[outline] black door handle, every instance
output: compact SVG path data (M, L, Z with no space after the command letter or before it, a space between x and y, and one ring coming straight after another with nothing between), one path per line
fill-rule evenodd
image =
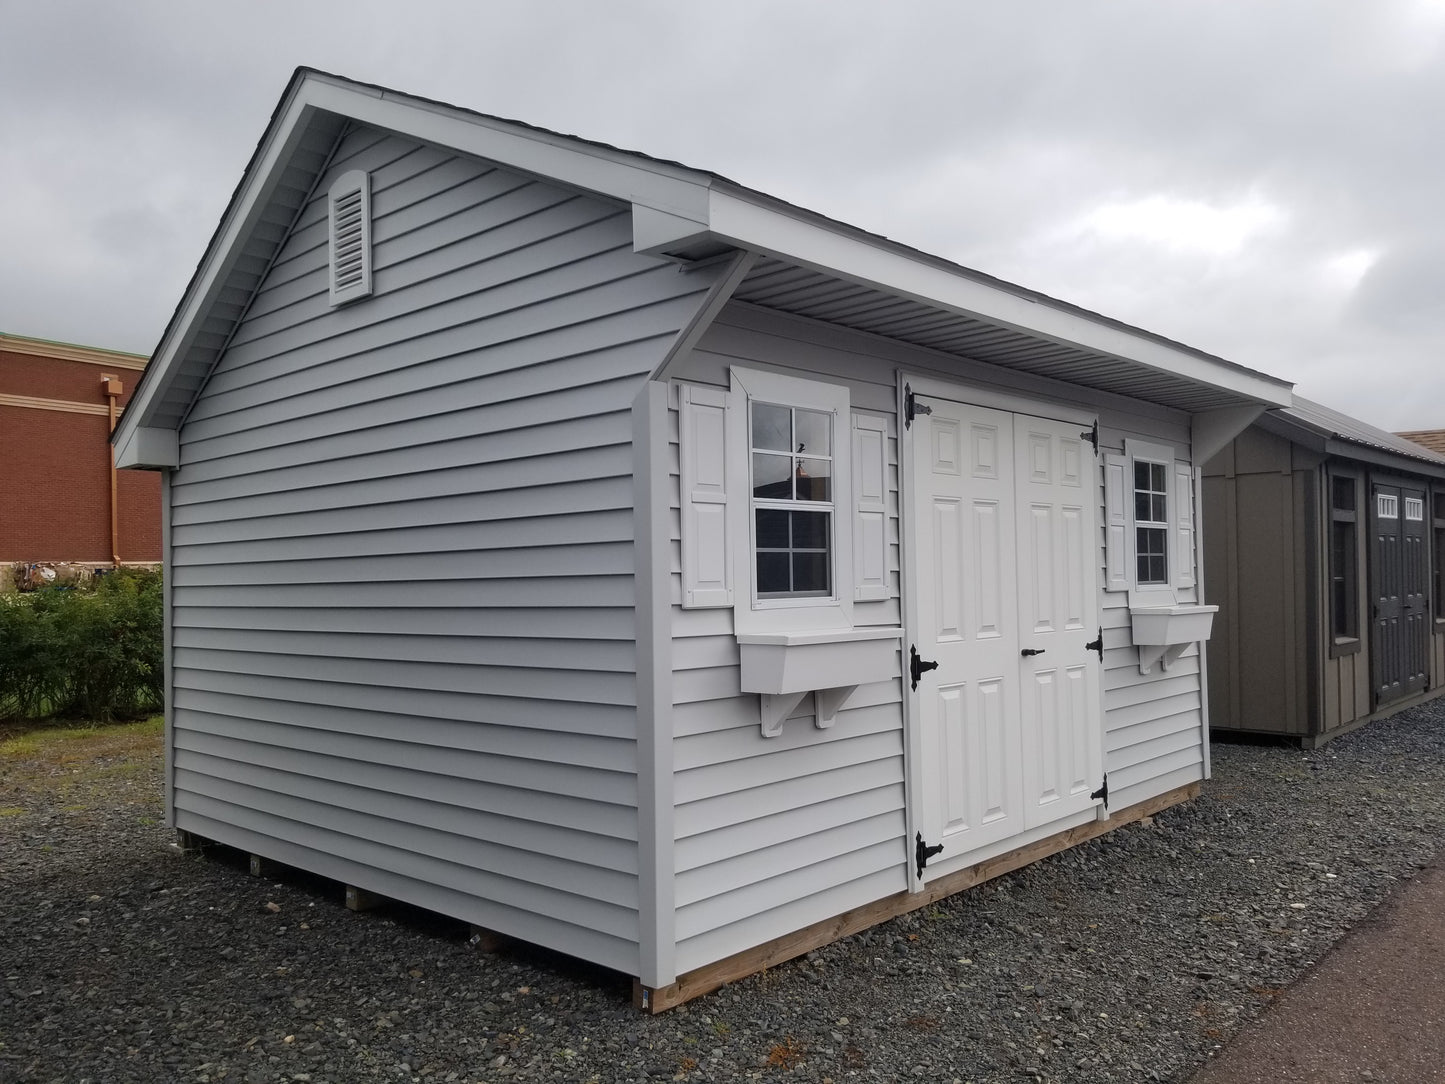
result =
M1029 657L1044 654L1046 649L1038 649L1026 648L1021 650L1021 656L1025 657Z

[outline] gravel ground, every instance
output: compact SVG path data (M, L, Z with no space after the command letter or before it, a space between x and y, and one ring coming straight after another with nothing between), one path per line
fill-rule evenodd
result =
M493 957L475 951L458 925L408 909L345 912L337 885L287 872L279 879L249 877L242 856L216 850L204 858L178 855L160 821L157 741L89 757L0 756L0 1081L125 1082L603 1081L678 1080L1183 1081L1445 841L1445 699L1342 738L1320 751L1215 744L1213 777L1201 799L653 1018L634 1012L626 979L564 958L519 948Z

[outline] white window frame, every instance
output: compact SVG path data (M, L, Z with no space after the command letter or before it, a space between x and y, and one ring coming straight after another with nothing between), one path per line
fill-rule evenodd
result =
M733 566L735 630L739 633L752 633L851 628L854 593L853 528L850 401L847 387L765 371L732 367L728 417L728 489L733 498L728 501L728 527ZM759 598L757 593L752 472L750 407L753 401L821 412L831 416L830 446L833 462L831 514L830 597Z
M1130 458L1129 469L1126 473L1127 490L1132 521L1129 537L1133 548L1131 570L1135 587L1140 591L1171 586L1174 577L1176 556L1172 551L1171 524L1174 508L1171 480L1173 458L1171 449L1168 458L1136 451ZM1142 530L1163 532L1164 576L1157 580L1144 580L1139 575L1139 560L1143 555L1140 550L1139 537ZM1139 519L1138 514L1138 502L1141 491L1152 497L1162 495L1165 505L1163 518ZM1163 476L1163 491L1152 489L1152 469L1149 489L1140 490L1138 479L1138 469L1140 465L1159 469Z
M1130 607L1168 606L1195 600L1196 585L1195 518L1192 465L1180 458L1173 446L1126 438L1122 455L1111 454L1106 457L1106 521L1113 529L1106 538L1109 590L1127 590ZM1163 465L1166 475L1166 583L1140 583L1138 573L1138 528L1160 526L1153 521L1140 521L1135 514L1135 464L1141 462Z

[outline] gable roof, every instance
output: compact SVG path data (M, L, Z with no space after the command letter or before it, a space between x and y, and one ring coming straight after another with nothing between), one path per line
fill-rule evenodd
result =
M1292 405L1265 415L1260 424L1266 428L1327 453L1439 476L1445 476L1445 456L1399 435L1378 428L1319 403L1296 396Z
M705 170L304 68L293 75L166 330L115 439L122 466L163 466L178 463L175 433L239 323L341 137L353 123L391 131L631 206L635 250L687 265L739 251L752 257L732 296L738 301L833 323L941 352L1146 400L1189 412L1284 405L1290 402L1290 383L793 205Z

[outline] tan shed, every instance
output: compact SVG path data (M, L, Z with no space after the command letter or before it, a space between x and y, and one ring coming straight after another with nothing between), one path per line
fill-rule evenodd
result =
M1204 470L1205 571L1208 596L1221 606L1209 650L1209 717L1212 731L1285 736L1311 748L1366 722L1439 694L1445 673L1445 456L1298 396L1291 407L1266 413L1207 463Z

